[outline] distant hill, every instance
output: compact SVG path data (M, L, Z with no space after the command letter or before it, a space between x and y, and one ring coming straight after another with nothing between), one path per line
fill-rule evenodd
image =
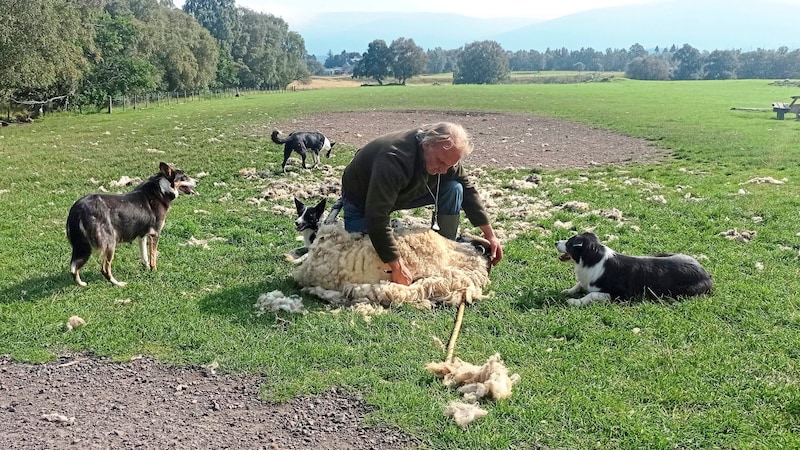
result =
M749 0L674 0L659 3L600 9L576 14L491 35L489 39L498 41L505 50L563 48L577 50L583 47L591 47L598 51L608 48L628 48L636 42L647 48L690 45L701 50L727 50L736 49L751 51L759 48L774 49L784 46L794 49L800 47L800 3L791 4Z
M400 37L412 39L425 50L437 48L454 49L475 41L495 40L507 51L566 48L572 50L591 47L597 50L628 48L636 42L647 48L690 45L701 50L728 49L755 50L759 48L774 49L784 46L794 49L800 48L800 4L763 0L667 0L659 3L598 9L546 21L516 18L476 18L452 14L388 13L337 13L321 16L294 27L290 21L289 27L303 36L308 52L324 58L330 50L336 55L343 51L366 52L369 43L376 39L383 39L388 44Z
M327 55L329 51L339 55L342 51L363 53L367 50L369 43L377 39L383 39L389 46L393 40L401 37L411 39L425 50L437 48L454 49L502 30L510 30L534 23L531 19L507 18L498 18L483 19L452 14L388 13L353 13L329 13L306 21L296 28L289 22L289 28L301 34L304 39L307 52L318 56Z

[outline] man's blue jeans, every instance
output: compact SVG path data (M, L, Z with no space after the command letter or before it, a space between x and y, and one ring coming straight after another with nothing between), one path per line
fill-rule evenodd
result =
M438 202L437 206L439 215L459 215L463 201L463 185L457 181L453 180L443 182L439 185ZM366 232L366 224L363 210L347 200L346 195L343 198L343 211L345 230L349 232ZM436 189L434 189L432 194L428 193L397 209L410 209L435 204Z

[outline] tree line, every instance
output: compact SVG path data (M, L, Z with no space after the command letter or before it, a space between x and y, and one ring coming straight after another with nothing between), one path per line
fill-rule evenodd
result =
M637 43L628 48L598 51L591 48L506 51L495 41L476 41L455 49L423 49L410 38L400 37L388 44L381 39L371 41L364 52L329 53L323 65L306 52L303 36L290 30L284 19L236 6L235 0L187 0L180 10L169 0L0 0L0 98L30 105L32 99L51 99L65 104L104 107L108 98L158 92L200 91L230 89L285 89L290 83L333 68L347 67L354 78L375 80L380 85L393 78L398 84L423 73L453 73L454 84L495 84L509 80L511 71L624 71L629 78L652 80L682 80L752 78L773 79L800 78L800 51L782 47L776 50L759 49L755 51L725 50L701 51L688 44L649 51Z
M290 82L309 76L304 41L298 33L290 31L282 19L235 6L234 0L188 0L180 10L169 0L0 0L0 73L0 100L35 99L56 99L60 102L101 107L107 104L109 97L128 96L153 92L172 92L238 88L255 89L284 89Z
M401 82L410 77L425 73L453 73L454 84L493 84L508 80L512 71L565 71L624 72L628 78L646 80L774 79L800 79L800 49L791 50L787 47L781 47L776 50L758 49L754 51L724 50L702 51L686 43L679 48L674 45L649 51L637 43L628 48L597 51L590 47L578 50L560 49L505 51L496 41L476 41L457 49L447 50L440 48L424 51L413 43L411 39L400 38L387 48L383 40L372 41L364 54L343 51L339 54L328 53L323 68L312 69L312 73L323 74L325 68L355 66L353 76L357 78L373 78L381 83L393 74L392 65L412 54L415 63L404 67L422 68L411 74L405 69L396 79ZM393 51L397 42L403 42L404 52Z

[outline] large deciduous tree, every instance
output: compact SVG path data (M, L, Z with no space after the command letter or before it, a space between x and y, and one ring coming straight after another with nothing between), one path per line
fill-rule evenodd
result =
M688 44L685 44L672 55L677 67L673 75L676 80L694 80L703 78L703 58L700 51Z
M357 63L353 71L352 78L370 78L375 79L381 86L386 78L391 75L392 54L384 40L377 39L372 42L368 45L368 50L362 55L362 59Z
M737 79L736 73L739 67L739 52L731 50L713 50L705 59L705 79Z
M466 45L459 54L457 60L457 67L453 79L454 84L497 84L510 78L509 59L507 52L495 41L477 41Z
M646 80L666 80L670 79L671 73L671 65L661 57L653 56L636 57L628 63L625 71L626 77L633 79Z
M235 0L186 0L183 6L183 10L191 15L219 41L225 49L229 51L238 37L241 24L240 22Z
M413 40L400 37L392 42L389 48L392 57L391 68L394 77L400 84L405 85L406 80L414 76L421 74L425 70L427 62L427 56L423 49L417 45Z
M79 79L86 61L83 54L82 47L90 37L84 29L80 13L73 2L62 0L0 0L0 95L6 95L19 89L38 90L47 88L57 83L71 84L70 80Z
M303 39L299 34L289 31L287 23L282 19L269 14L258 13L242 8L240 12L242 28L239 40L236 47L235 57L243 64L239 68L238 77L240 86L255 88L284 88L293 81L308 77L308 69L305 61L306 53Z

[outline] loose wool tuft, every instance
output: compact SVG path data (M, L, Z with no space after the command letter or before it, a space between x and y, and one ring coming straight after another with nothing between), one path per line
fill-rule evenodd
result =
M451 362L431 362L426 365L426 369L443 379L445 386L460 385L459 392L464 395L465 400L474 401L487 397L497 400L507 399L511 396L512 386L518 382L521 377L517 374L509 375L507 370L498 352L489 358L484 365L478 366L468 363L456 358Z
M388 265L382 262L375 251L368 236L357 233L349 233L339 224L322 225L304 261L294 270L293 277L302 286L304 291L331 303L349 305L359 303L374 303L385 307L407 304L424 309L430 309L435 302L457 305L462 301L470 303L483 297L483 289L489 285L489 265L486 258L478 253L471 244L452 241L427 228L410 228L395 231L399 252L408 267L417 278L409 287L392 283L390 274L386 272Z
M481 408L476 404L453 401L446 406L445 411L445 416L453 418L457 425L464 428L472 422L487 415L489 412Z

